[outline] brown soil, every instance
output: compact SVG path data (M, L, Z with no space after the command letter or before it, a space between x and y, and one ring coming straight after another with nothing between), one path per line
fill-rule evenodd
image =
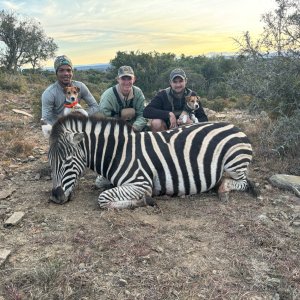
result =
M30 105L26 104L26 96L17 96L1 93L0 98L1 107L0 120L1 137L0 193L8 190L8 197L0 199L0 251L6 249L11 250L10 256L0 267L0 299L185 299L300 299L300 266L299 247L300 199L291 193L271 187L266 180L272 173L263 166L257 157L251 168L250 177L260 184L261 196L256 199L245 193L232 193L228 203L220 202L214 192L183 198L157 197L159 209L150 207L133 210L113 211L100 210L97 204L98 191L94 187L95 174L88 171L81 180L72 201L60 206L49 202L51 183L47 161L47 143L43 137L39 126L32 118L12 112L13 107L31 113ZM4 221L16 211L25 211L25 216L16 226L4 227Z

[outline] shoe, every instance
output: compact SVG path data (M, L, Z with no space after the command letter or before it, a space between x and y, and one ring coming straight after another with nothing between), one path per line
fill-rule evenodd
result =
M96 188L101 189L110 188L112 184L105 178L101 175L99 175L96 177L95 184Z

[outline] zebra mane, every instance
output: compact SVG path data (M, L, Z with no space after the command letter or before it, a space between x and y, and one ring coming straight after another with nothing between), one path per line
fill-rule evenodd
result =
M84 125L89 121L94 125L98 123L102 123L102 126L106 126L108 124L114 125L118 124L121 128L127 127L129 132L133 131L133 127L124 121L120 119L113 118L101 116L99 115L95 115L87 117L85 115L78 113L73 113L75 114L70 114L66 116L60 117L55 123L52 128L51 135L50 137L52 141L57 139L60 135L64 133L67 126L66 125L67 123L71 124L80 122Z

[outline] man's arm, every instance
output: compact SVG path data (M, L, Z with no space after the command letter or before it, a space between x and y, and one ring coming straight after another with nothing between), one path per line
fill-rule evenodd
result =
M115 96L111 93L109 89L102 94L100 99L98 111L99 110L104 116L109 117L115 117L115 113L116 115L118 112L117 110ZM113 105L114 104L116 105Z
M137 96L135 105L134 109L135 107L136 118L133 124L132 124L134 128L138 131L144 130L143 129L147 123L147 121L143 116L144 106L145 98L141 90L137 91L136 90Z
M163 96L163 92L159 92L144 109L143 116L146 118L152 119L156 119L169 120L169 112L172 110L170 109L169 111L164 109L163 103L164 99Z
M49 124L53 125L55 117L53 114L54 104L54 95L48 91L46 91L48 90L44 91L41 98L42 104L42 119L45 124Z

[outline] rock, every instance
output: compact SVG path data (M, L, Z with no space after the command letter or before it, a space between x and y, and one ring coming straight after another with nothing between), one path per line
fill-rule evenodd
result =
M38 181L39 180L41 179L41 175L42 174L38 173L34 176L34 180Z
M121 286L126 286L128 284L126 280L124 279L119 278L118 281L118 285Z
M266 225L270 225L272 224L272 220L268 217L267 216L266 214L262 214L258 216L257 219L260 223Z
M270 190L268 191L272 190L272 186L268 184L265 184L264 188L267 190Z
M24 217L25 213L21 211L17 212L14 212L13 215L11 215L6 221L5 220L4 227L9 227L17 225L21 220Z
M153 250L156 252L161 253L165 252L164 251L164 249L162 247L158 246L152 249Z
M293 221L291 225L295 227L300 227L300 222L298 221L294 221L294 223Z
M5 191L0 191L0 200L8 198L11 194L12 195L15 190L16 189L11 189L13 188L9 189Z
M5 249L0 249L0 266L5 263L5 262L10 254L11 254L11 250Z
M274 186L284 189L293 191L299 198L300 196L300 176L289 175L285 174L278 174L274 175L269 178L269 182Z
M223 113L218 113L214 116L218 119L223 119L227 118L227 115Z

